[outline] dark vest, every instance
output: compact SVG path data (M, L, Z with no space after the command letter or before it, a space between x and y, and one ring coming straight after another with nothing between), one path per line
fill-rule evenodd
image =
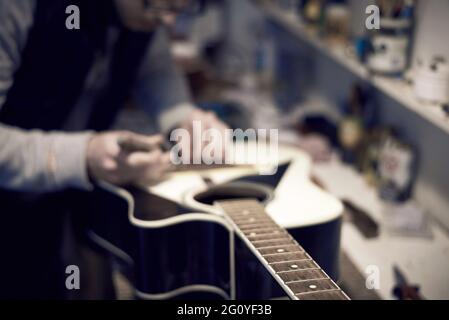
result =
M97 55L104 53L107 27L116 21L111 0L38 0L32 27L22 55L21 64L14 76L14 83L0 112L0 122L25 129L60 130L82 92L87 75ZM0 190L0 213L2 220L0 227L0 248L2 255L0 266L0 298L63 298L67 292L65 285L65 267L62 263L62 244L64 213L78 202L70 192L43 195ZM90 117L88 129L103 130L108 128L127 98L133 84L151 35L142 33L134 33L121 28L120 35L113 51L111 76L99 99L94 105ZM81 13L81 30L68 30L64 24L68 15L65 12L66 7L72 4L78 5Z

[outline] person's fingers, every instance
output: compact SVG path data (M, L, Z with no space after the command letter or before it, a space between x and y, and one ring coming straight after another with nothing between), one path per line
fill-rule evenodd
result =
M143 136L144 139L150 144L152 144L156 146L160 146L164 141L164 137L163 136L159 134L160 135L147 136Z
M120 153L120 149L117 143L117 138L116 140L117 135L114 133L100 133L94 135L91 140L89 144L90 148L88 149L88 153L95 158L102 159L106 157L114 157Z
M159 149L165 138L161 135L157 135L149 136L134 134L132 138L135 143L143 146L147 146L148 147L148 151L151 151L155 149Z
M118 139L121 150L126 153L141 152L150 152L157 149L160 149L160 146L163 142L163 137L160 135L151 136L147 136L131 133L125 133L120 135Z
M129 155L126 159L126 165L132 168L140 168L154 165L159 163L162 155L162 153L159 149L151 152L136 152Z
M128 158L127 164L130 170L133 170L140 174L144 171L148 170L152 170L156 172L160 172L161 175L165 173L171 166L170 155L169 153L164 153L157 151L150 154L148 153L138 153L130 155L129 160Z
M171 167L171 164L169 158L169 154L165 153L159 156L158 160L151 164L143 168L139 171L139 175L136 179L137 183L141 185L147 185L145 186L151 185L160 180Z
M162 165L166 165L170 166L171 165L170 152L166 152L162 154L160 158L160 161Z
M161 135L155 135L149 136L138 134L134 134L134 133L129 136L129 137L132 141L139 142L150 145L157 145L163 142L163 136Z
M131 183L144 184L149 184L157 181L169 170L169 163L166 159L166 156L159 150L151 152L137 152L130 154L125 158L120 161L120 165L117 171L117 176L119 176L121 180Z
M169 155L165 155L161 156L158 166L158 168L157 172L159 173L159 177L163 176L172 166L171 162L169 158Z

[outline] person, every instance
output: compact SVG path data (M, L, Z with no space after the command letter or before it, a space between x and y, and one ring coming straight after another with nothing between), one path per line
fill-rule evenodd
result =
M169 165L169 157L159 147L163 140L162 135L145 136L125 131L108 131L124 104L131 98L153 118L157 118L161 132L165 134L177 126L191 129L193 120L201 121L204 130L213 127L223 129L227 127L212 113L201 111L192 105L186 84L170 57L167 33L164 24L173 22L177 7L166 6L180 1L109 0L38 0L9 1L0 0L0 210L2 217L0 228L0 245L2 252L2 262L0 266L0 298L66 298L64 251L66 240L67 214L78 199L69 190L78 190L75 194L90 192L95 182L101 180L118 185L137 184L150 184L158 180ZM66 7L76 5L80 10L80 29L66 29ZM148 146L148 152L129 152L121 148L119 141L137 142ZM74 118L76 125L75 132L65 131ZM153 1L155 6L164 5L163 9L152 10Z

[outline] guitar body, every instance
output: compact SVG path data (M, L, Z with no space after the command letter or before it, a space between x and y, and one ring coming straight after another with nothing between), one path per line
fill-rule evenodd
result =
M171 201L134 189L117 194L115 190L101 187L95 190L95 200L92 204L95 215L92 215L88 236L102 252L110 254L118 264L122 272L134 286L137 298L157 300L164 299L230 299L231 267L231 251L230 241L232 232L222 218L205 213L191 214L188 210ZM136 205L132 222L129 217L130 195Z
M252 168L226 168L176 173L160 184L147 189L121 189L103 183L96 189L88 235L97 248L111 255L135 288L136 297L142 299L264 299L285 296L281 288L240 239L236 237L232 228L213 203L217 200L255 198L265 205L267 212L299 242L331 278L337 279L342 206L338 201L315 186L308 179L310 160L303 154L293 149L281 149L281 165L274 175L266 176L260 175ZM205 177L215 184L210 187L203 182Z

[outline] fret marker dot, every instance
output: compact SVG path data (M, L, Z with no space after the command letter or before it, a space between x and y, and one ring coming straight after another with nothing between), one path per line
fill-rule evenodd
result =
M277 249L277 250L278 253L282 253L286 251L283 249Z
M250 236L254 236L258 235L254 232L250 233Z
M247 210L243 210L242 213L244 215L248 215L250 212Z
M248 221L253 222L255 222L255 220L256 219L252 218Z
M298 269L298 265L294 264L290 266L292 267L290 268L294 269Z
M317 287L316 285L310 285L309 288L314 290L318 288Z

